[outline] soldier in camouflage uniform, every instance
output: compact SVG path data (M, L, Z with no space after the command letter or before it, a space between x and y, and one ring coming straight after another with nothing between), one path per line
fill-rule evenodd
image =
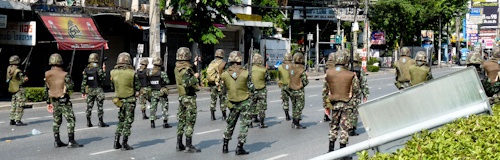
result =
M289 113L289 105L290 97L289 88L288 86L290 82L290 77L288 71L291 67L293 63L292 62L292 56L289 52L284 55L284 62L278 67L278 71L279 75L278 74L279 81L278 79L278 84L281 89L281 97L284 113L285 111L286 121L290 121L291 119Z
M169 79L166 73L161 70L162 60L160 57L154 57L153 62L154 68L148 73L148 78L150 82L151 94L151 103L150 114L151 128L155 128L155 124L157 107L161 107L162 109L163 124L163 128L169 128L173 127L168 124L168 111L169 107L168 102L168 90L166 87L167 84L170 83Z
M103 122L103 104L105 96L103 90L101 86L103 81L105 80L106 74L106 67L104 63L101 70L98 65L98 55L95 53L91 53L88 60L89 63L83 72L83 78L81 86L82 97L86 98L87 107L86 111L87 125L88 127L92 127L91 119L92 109L95 101L97 101L98 113L99 124L97 125L100 127L106 127L110 126Z
M9 65L7 69L7 73L6 77L8 85L8 92L14 95L12 95L10 116L10 125L22 126L26 125L21 121L24 111L24 107L26 99L25 95L25 91L23 87L23 85L28 79L18 67L20 62L20 58L16 55L9 57Z
M78 144L74 139L75 118L69 93L72 92L74 85L69 74L62 69L63 62L62 58L59 54L55 53L50 56L49 60L50 70L45 72L45 97L47 101L48 106L47 107L50 112L53 112L54 121L53 125L54 139L55 137L54 147L60 147L67 146L70 148L83 147L83 145ZM69 144L62 143L60 139L59 132L60 126L62 122L62 116L66 117L67 123L67 128L69 140Z
M134 72L134 68L131 64L131 59L129 53L124 52L119 54L117 60L117 64L110 73L110 77L112 88L114 88L116 96L113 101L118 108L119 106L118 119L119 120L115 134L114 149L130 150L134 149L128 144L128 137L130 136L132 124L134 120L134 116L136 104L136 97L139 96L140 86L138 75ZM121 145L119 142L120 138L123 134L123 140Z
M482 81L484 78L484 70L482 69L482 65L484 60L481 54L477 51L471 51L467 56L466 63L467 67L471 66L476 68L476 72L477 71L480 78Z
M401 53L402 51L401 56L398 61L397 60L394 64L396 71L396 79L395 84L398 89L401 90L403 89L411 86L410 81L409 67L416 64L416 61L411 58L410 55L410 49L407 47L403 47Z
M254 93L255 89L251 81L251 79L247 70L241 66L242 57L241 52L237 51L232 51L229 56L228 60L230 64L229 68L221 75L221 79L222 83L227 90L229 106L230 112L227 122L228 124L224 133L223 140L223 153L228 153L228 143L232 136L238 119L241 114L240 123L240 132L238 138L238 144L236 150L236 155L242 155L249 154L249 151L244 150L243 146L246 141L247 134L251 119L250 106L250 101L251 93Z
M356 75L359 79L360 85L359 83L360 91L361 89L360 95L356 95L356 99L352 99L349 103L348 105L350 105L353 109L352 114L348 116L350 117L349 118L352 123L351 124L352 128L349 129L349 136L354 136L359 135L354 131L356 131L358 122L358 105L366 102L368 97L369 97L369 87L368 87L366 75L362 67L362 62L359 53L355 52L353 56L353 60L354 62L353 66L352 71L356 73Z
M330 124L329 143L329 152L334 150L334 144L337 138L339 127L340 129L340 148L346 147L348 140L348 131L351 127L351 123L349 120L349 116L353 111L353 106L349 105L349 101L351 101L357 98L356 95L361 95L361 91L359 85L360 84L355 72L349 71L346 66L348 62L348 58L346 54L341 52L337 52L335 56L336 58L335 64L335 68L329 68L326 73L324 86L322 95L325 100L326 98L326 103L331 103L331 105L323 105L326 106L331 106L332 112L332 120Z
M413 86L427 81L433 79L431 71L431 69L427 64L427 56L425 52L421 51L418 51L416 57L415 56L416 64L417 65L412 66L411 65L409 69L410 75L410 82L411 86Z
M270 78L266 68L262 65L264 65L264 61L263 57L259 54L258 53L253 55L252 65L251 80L255 87L255 92L253 93L252 100L252 106L251 108L255 110L252 112L256 117L258 114L260 121L260 128L267 128L267 125L265 125L264 121L266 114L265 115L265 110L267 110L267 95L266 82L270 80ZM253 127L252 123L249 127Z
M147 75L148 71L147 66L149 63L149 62L147 58L142 58L140 62L140 67L136 72L138 76L141 86L139 99L140 101L139 102L141 106L141 110L144 121L145 119L149 119L150 118L146 116L146 103L148 100L151 105L151 101L150 97L151 93L151 88L148 86L150 85L149 82Z
M211 96L211 103L210 107L211 113L211 119L215 121L215 114L217 101L217 97L219 97L220 108L222 113L223 119L224 121L227 118L225 102L227 101L227 97L225 92L224 91L226 90L221 89L220 78L220 76L224 70L227 63L223 60L224 56L224 50L220 49L217 49L215 53L215 58L209 65L209 67L214 67L210 69L213 69L215 72L215 79L212 81L209 79L208 85L210 86Z
M331 121L330 116L331 109L328 108L331 108L330 103L326 103L327 99L325 98L323 98L323 104L329 106L324 106L325 110L324 119L325 122L330 121ZM329 54L327 61L325 65L326 70L327 69L332 68L335 66L335 52L333 52ZM344 51L340 51L338 52L342 52Z
M182 47L177 50L176 60L177 60L175 69L174 70L176 83L179 95L179 106L177 116L179 122L177 128L177 140L176 151L184 151L188 153L201 152L200 150L195 148L192 144L192 138L194 130L194 126L196 121L197 114L196 91L199 91L198 85L198 81L199 73L194 73L193 66L191 60L192 56L190 51L187 47ZM182 140L183 135L187 136L186 137L186 146L183 145Z
M500 99L498 95L498 91L495 91L494 89L496 85L499 81L498 74L500 71L500 67L499 63L500 59L500 47L496 46L495 46L493 50L493 57L487 60L482 66L482 68L484 68L486 76L483 81L482 83L484 88L485 88L487 96L489 97L490 103L491 104L497 103L500 102Z
M304 88L308 85L309 81L308 81L305 69L304 62L304 57L302 53L295 53L293 57L294 63L291 67L291 68L288 72L290 76L290 79L289 90L292 102L293 110L293 119L292 128L301 129L305 129L306 127L301 126L300 123L302 111L304 108L305 104L305 95Z

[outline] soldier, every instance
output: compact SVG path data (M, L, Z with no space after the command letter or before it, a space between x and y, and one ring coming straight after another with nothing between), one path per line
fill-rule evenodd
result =
M325 107L324 105L325 110L324 119L325 122L330 121L332 120L329 118L331 110L331 105L330 103L326 103L327 99L328 98L324 98L323 100ZM335 52L333 52L329 54L327 61L325 65L326 70L327 69L332 68L335 66ZM344 51L340 51L338 52L342 52Z
M497 93L498 92L491 91L492 88L496 88L495 85L498 80L498 72L500 71L500 67L499 63L500 59L500 47L496 46L495 46L493 50L493 57L489 59L485 62L484 63L482 67L484 68L486 75L486 76L483 81L483 85L486 91L487 96L490 97L490 103L492 104L498 102L499 100Z
M427 64L427 57L425 52L421 51L418 51L416 57L415 56L416 64L417 65L412 66L411 65L409 69L410 75L410 82L411 86L413 86L427 81L433 79L431 71L431 69Z
M194 72L192 63L190 61L192 57L189 49L185 47L182 47L177 50L176 66L174 70L176 83L179 95L179 106L177 116L179 122L177 128L177 140L176 151L184 151L188 153L201 152L201 150L195 148L192 144L192 138L194 130L194 126L196 121L197 114L196 91L200 91L197 85L198 81L199 73ZM186 139L186 146L184 146L182 142L182 138L185 133Z
M290 96L288 84L290 83L290 77L288 71L291 67L293 63L292 62L292 56L289 52L284 55L284 62L278 67L278 71L279 75L278 74L279 81L278 79L278 84L281 89L281 96L283 108L286 117L286 121L290 121L291 119L289 113L289 106Z
M416 64L416 61L411 58L410 55L410 49L407 47L403 47L402 51L401 56L398 61L395 62L394 65L396 69L396 79L395 84L398 89L401 90L410 86L411 86L410 81L409 67Z
M337 52L335 56L336 59L334 68L329 68L326 73L325 82L323 90L323 96L327 103L331 103L332 108L332 121L330 122L329 145L329 152L334 150L334 144L337 138L339 127L340 129L340 148L346 147L349 137L347 132L351 128L351 124L349 120L349 116L353 110L353 106L349 105L349 101L359 98L355 96L362 94L360 92L359 84L360 84L355 72L349 71L346 66L348 62L348 58L345 54L341 52Z
M223 140L223 153L228 153L228 143L231 138L236 125L238 119L241 114L240 123L240 132L238 138L238 144L236 150L236 155L242 155L249 154L249 151L244 150L243 146L246 141L247 134L251 119L249 111L250 111L250 99L251 95L255 90L250 78L247 70L241 66L242 57L241 52L237 51L232 51L229 56L228 60L230 64L229 68L221 75L221 80L224 86L227 90L230 113L227 122L228 124L224 133Z
M211 93L211 103L210 107L211 113L211 119L215 121L215 114L217 101L217 97L219 97L220 108L222 113L223 119L224 121L227 118L226 109L225 103L227 98L226 95L221 88L220 80L220 76L224 70L226 63L223 59L224 57L224 50L220 49L218 49L215 53L215 58L209 65L207 71L207 78Z
M258 53L253 55L252 65L251 80L255 87L255 91L253 94L253 103L252 103L256 110L252 113L256 116L258 115L260 120L260 128L267 128L267 125L265 125L264 120L266 115L265 114L265 110L267 110L267 94L266 83L270 78L266 68L262 65L264 65L264 61L263 57L259 54ZM250 126L252 127L252 123Z
M133 150L133 148L128 145L128 137L130 136L132 124L134 120L134 115L136 104L136 97L139 96L140 86L139 77L134 73L134 68L131 64L131 59L129 53L124 52L119 54L117 60L117 64L110 73L110 79L112 82L112 87L114 88L116 96L113 100L114 103L118 108L119 106L118 119L119 120L115 134L114 149ZM123 135L123 140L121 145L119 142L120 136Z
M149 63L148 59L146 58L142 58L140 61L140 65L141 65L139 69L137 69L137 73L141 86L139 99L140 99L141 110L144 121L145 119L149 119L150 118L146 116L146 103L148 100L151 105L151 101L150 97L151 93L151 89L149 86L149 81L147 75L148 71L147 66Z
M162 108L162 114L164 125L163 123L163 128L169 128L173 127L168 124L168 115L167 117L169 107L168 104L168 88L166 88L166 84L170 83L169 79L166 73L161 70L162 60L160 57L155 57L154 59L153 57L153 62L154 68L149 72L148 77L150 83L151 93L151 103L150 114L151 128L155 128L156 113L157 109L158 106Z
M10 118L10 125L22 126L26 125L21 121L24 111L24 107L26 99L25 96L25 90L23 89L23 85L27 80L28 82L28 77L24 75L22 71L18 68L20 62L20 58L16 55L14 55L9 58L9 65L7 69L7 74L6 76L8 85L8 89L9 93L13 94L12 97L11 103L12 103L11 107Z
M467 67L471 66L476 68L476 72L477 71L479 75L481 80L485 79L484 78L484 72L482 68L482 65L484 60L482 56L480 55L478 51L471 51L467 56L466 63Z
M71 148L83 147L83 145L78 144L74 139L75 118L73 110L71 101L68 93L72 92L74 85L69 74L62 69L63 61L61 55L55 53L50 56L49 61L50 70L45 72L45 94L47 101L47 107L49 111L53 113L54 120L53 127L54 136L55 140L54 145L56 147L60 147L67 146ZM62 118L63 114L67 121L67 128L69 140L69 145L61 142L59 134L59 129L62 122Z
M352 113L353 114L349 115L349 118L352 123L352 128L349 129L349 136L354 136L359 135L354 131L356 131L358 122L358 108L357 106L363 102L364 103L366 102L369 95L369 87L368 87L366 75L362 67L362 62L359 53L354 52L353 59L354 63L353 66L352 71L356 73L356 75L359 79L360 84L359 85L361 91L361 95L356 95L356 99L350 100L349 104L353 109Z
M292 128L301 129L305 129L306 127L301 126L300 123L302 111L304 108L305 104L305 96L304 87L308 85L309 82L305 71L304 61L304 57L302 53L295 53L293 57L294 63L289 71L290 79L289 90L292 101L293 111L293 121Z
M101 86L103 81L105 80L106 72L106 67L103 62L102 69L99 68L98 63L98 56L95 52L89 55L88 61L89 63L83 72L83 78L81 88L83 98L86 98L87 107L86 112L87 124L88 128L93 126L91 120L92 109L95 101L97 101L98 115L99 122L98 127L106 127L110 126L103 122L103 104L105 96L103 90Z

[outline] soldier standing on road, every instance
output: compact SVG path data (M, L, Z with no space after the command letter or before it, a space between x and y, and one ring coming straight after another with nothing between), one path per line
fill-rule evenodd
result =
M348 59L347 55L342 52L337 52L335 56L336 57L335 66L334 68L329 68L326 73L325 82L323 90L323 98L327 99L326 103L331 103L332 109L332 121L330 122L329 143L329 152L334 150L334 144L337 138L339 127L340 129L340 148L346 147L349 138L348 131L351 127L351 123L349 119L349 115L353 112L354 106L349 105L349 102L358 98L356 96L361 94L359 84L360 84L355 72L349 71L346 66Z
M215 121L215 114L217 101L217 97L219 97L220 109L222 113L223 119L224 121L227 118L226 109L225 103L227 99L226 94L222 88L221 90L220 77L220 76L224 70L226 63L223 59L225 54L224 55L224 50L220 49L218 49L215 53L215 58L209 65L207 71L207 78L211 93L211 103L210 107L211 113L211 119Z
M179 106L177 116L179 123L177 127L177 141L176 150L181 151L185 150L185 152L192 153L197 152L201 152L201 150L195 148L192 144L192 138L197 115L196 91L199 91L198 82L199 73L195 73L192 68L193 66L190 61L192 57L191 53L189 49L185 47L182 47L177 50L176 62L176 66L174 70L176 83L179 95ZM184 146L182 142L182 138L185 133L186 139L186 146Z
M362 67L362 63L361 58L359 54L355 52L353 56L354 65L353 66L352 71L356 73L356 75L359 79L359 83L360 91L361 89L360 95L356 95L356 99L351 99L353 100L349 101L349 105L353 108L353 110L349 116L349 118L352 123L352 128L349 129L349 136L354 136L358 135L356 132L358 121L358 105L366 102L369 95L369 87L368 87L366 75Z
M8 90L12 95L10 117L10 125L22 126L26 125L21 121L24 111L24 107L26 99L25 95L25 91L23 87L23 85L27 80L28 82L28 77L24 75L22 71L18 68L20 62L20 58L16 55L14 55L9 58L9 65L7 69L7 75L6 75L8 86Z
M304 57L302 53L295 53L293 57L294 63L289 71L290 79L289 90L292 101L293 111L293 121L292 128L301 129L305 129L306 127L301 126L300 123L302 111L304 108L305 104L305 94L304 90L305 86L307 86L309 82L307 78L307 75L305 71L304 61Z
M119 54L117 60L117 64L114 68L110 73L110 79L112 82L112 88L114 88L116 96L113 100L116 106L120 108L118 114L118 120L119 120L115 134L114 149L130 150L134 149L128 145L128 137L130 136L132 124L134 120L134 116L136 104L136 98L139 94L140 87L140 83L137 75L134 71L134 68L131 64L131 59L129 53L124 52ZM123 138L122 144L119 143L120 137L122 134Z
M251 77L252 82L255 86L255 90L253 94L253 103L252 108L255 107L255 111L253 113L256 117L258 114L260 121L260 128L267 128L267 125L265 125L264 121L266 114L265 115L265 110L267 110L267 95L266 82L270 80L270 78L266 68L262 65L264 65L264 60L263 58L260 54L256 53L258 54L254 54L253 59ZM252 123L250 126L252 127Z
M246 141L247 134L248 130L251 120L250 105L251 93L254 93L255 89L247 70L241 66L242 57L241 52L237 51L232 51L229 56L228 60L230 64L229 68L221 75L221 80L224 86L227 90L228 98L230 113L227 122L228 124L224 133L223 140L223 153L228 153L228 143L231 138L236 125L238 119L241 114L240 123L240 132L238 136L238 144L236 150L236 155L242 155L249 154L249 151L244 150L243 146Z
M494 87L497 81L499 81L498 76L498 72L500 71L500 67L499 63L500 59L500 47L496 46L495 46L493 50L493 58L488 59L483 65L484 71L485 69L486 77L484 81L483 79L483 86L485 89L487 94L490 98L490 104L492 104L496 103L500 101L498 94L497 96L498 91L492 91L491 89L497 87Z
M484 61L483 57L480 55L478 51L471 51L467 56L466 63L467 67L471 66L476 68L476 72L477 71L480 78L482 81L484 78L484 74L483 70L482 65Z
M284 62L278 67L278 71L279 75L278 74L279 81L278 79L278 84L281 89L281 97L284 113L285 111L286 121L290 121L291 119L289 113L289 107L290 95L289 88L290 78L289 73L288 73L292 66L292 56L289 52L284 55Z
M427 57L425 52L421 51L418 51L416 57L415 56L416 64L417 65L411 66L410 66L409 70L411 75L410 82L411 86L415 86L416 85L427 81L433 79L431 71L431 69L427 64Z
M55 140L54 145L56 147L60 147L67 146L70 148L83 147L83 145L78 144L74 139L75 118L69 94L73 91L73 87L74 85L69 74L62 69L63 61L61 55L55 53L50 56L49 61L50 70L45 72L45 94L47 101L48 106L47 107L48 111L53 113L54 120L53 127L54 136ZM67 128L69 140L69 144L61 143L59 132L60 126L62 122L62 116L66 117L67 123Z
M331 103L326 103L327 101L327 97L324 97L323 99L324 109L325 107L324 121L327 122L332 120L328 117L330 117L331 109ZM325 65L326 70L327 69L332 68L335 66L335 52L333 52L329 54L327 61ZM342 52L344 51L340 51L338 52Z
M410 55L410 49L407 47L403 47L401 53L402 51L401 56L398 61L395 62L394 65L396 69L396 79L395 84L398 89L401 90L403 89L411 86L410 81L410 77L409 70L410 66L415 65L416 63L416 61L411 58Z
M151 89L149 86L149 82L147 72L148 74L147 64L148 66L149 62L147 58L142 58L140 62L140 67L137 71L137 73L141 86L139 99L141 100L139 102L141 106L141 110L144 121L145 120L150 118L146 116L146 103L148 100L151 105L151 98L150 100L151 93Z
M87 124L88 128L93 126L91 120L92 109L95 101L97 101L98 115L99 122L98 127L106 127L110 126L103 122L103 103L105 98L103 90L101 86L103 81L105 80L106 74L106 67L103 62L102 69L98 67L98 62L99 56L95 53L91 53L88 59L89 63L83 72L83 78L81 86L82 96L84 98L86 98L87 107L86 112Z
M150 114L151 128L155 128L156 112L158 107L162 107L163 128L169 128L173 127L168 124L168 111L169 107L168 98L168 88L166 88L166 84L170 83L169 79L166 73L161 70L162 60L160 57L154 57L153 60L153 65L154 65L153 69L149 72L148 77L150 81L151 93L151 103Z

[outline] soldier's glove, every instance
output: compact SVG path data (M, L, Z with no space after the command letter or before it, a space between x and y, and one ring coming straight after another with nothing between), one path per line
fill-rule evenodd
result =
M278 84L279 88L282 88L283 85L281 80L277 82L279 83Z
M117 97L116 97L112 99L112 102L119 108L121 108L123 106L123 102Z

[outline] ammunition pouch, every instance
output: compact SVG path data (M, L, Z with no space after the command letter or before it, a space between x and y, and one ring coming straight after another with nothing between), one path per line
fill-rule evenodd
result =
M112 102L119 108L121 108L123 106L123 102L117 97L116 97L112 99Z
M160 97L167 97L169 93L169 89L166 87L162 87L160 90Z
M57 101L61 104L67 104L70 100L70 98L68 94L65 94L65 95L57 99Z

